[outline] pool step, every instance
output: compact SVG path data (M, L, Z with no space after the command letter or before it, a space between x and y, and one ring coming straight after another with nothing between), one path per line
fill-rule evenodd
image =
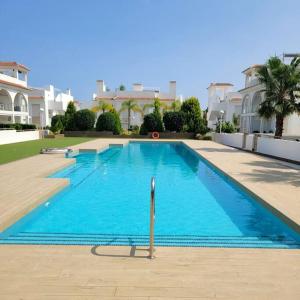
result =
M91 234L49 233L30 233L22 232L15 235L8 236L4 239L0 239L0 244L37 244L60 245L110 245L145 246L149 245L149 235L101 234ZM221 237L219 236L211 237L213 236L186 235L155 235L155 245L160 246L198 247L221 247L244 248L300 248L300 243L292 239L281 236L244 237L228 236Z

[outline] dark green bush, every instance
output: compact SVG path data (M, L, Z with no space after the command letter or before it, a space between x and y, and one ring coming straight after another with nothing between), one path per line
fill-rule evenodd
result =
M94 128L95 120L96 117L94 112L91 111L87 109L83 109L76 112L74 116L74 121L76 128L77 129L81 131L90 130Z
M162 122L157 115L158 114L152 113L151 114L145 115L143 125L142 123L143 129L143 131L147 134L148 132L159 131L157 132L161 132L163 131L163 127Z
M139 133L141 135L147 135L148 132L145 127L144 123L143 123L140 128Z
M66 119L64 115L56 115L52 117L51 122L51 127L55 126L56 123L60 120L63 126L62 130L64 129L65 125L65 123Z
M20 124L22 128L22 130L32 130L36 129L36 125L34 124Z
M230 122L222 122L221 128L221 132L226 133L234 133L235 131L235 126ZM220 123L218 123L216 127L216 132L220 132Z
M166 112L163 117L163 119L164 125L166 130L171 131L181 132L183 129L184 124L185 120L185 117L183 112Z
M60 118L57 118L57 120L55 124L51 126L51 131L55 134L60 133L63 129L63 127L64 129L63 124Z
M96 125L96 130L99 131L109 131L114 132L116 125L116 120L115 115L111 112L104 112L98 117Z

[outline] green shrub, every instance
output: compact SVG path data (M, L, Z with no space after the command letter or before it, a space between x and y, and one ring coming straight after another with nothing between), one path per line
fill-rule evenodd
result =
M60 133L63 129L64 127L62 122L60 118L57 118L57 119L56 123L52 126L51 127L51 131L55 134Z
M56 115L52 117L51 121L51 125L50 129L53 133L52 127L53 129L56 125L58 121L60 121L62 126L62 128L60 128L60 131L63 131L65 127L65 123L66 119L64 115Z
M113 132L116 136L117 135L121 134L122 130L122 126L121 124L120 117L117 111L113 108L110 112L114 115L115 121L115 126Z
M148 132L145 127L144 123L143 123L140 128L139 133L141 135L147 135Z
M161 132L163 131L163 127L162 122L156 114L152 113L150 114L145 115L143 125L142 123L143 129L142 129L145 134L147 134L148 132L159 131L157 132Z
M8 124L0 124L0 128L11 129L21 130L36 129L36 125L34 124L25 124L15 123L12 123Z
M222 122L221 131L221 132L226 133L234 133L235 131L235 126L230 122ZM220 123L218 123L216 128L216 132L220 132Z
M90 130L94 128L95 120L96 117L94 112L91 111L87 109L83 109L76 112L74 116L74 121L76 129L80 130L81 131Z
M132 128L132 133L135 134L139 134L140 130L139 126L137 125L133 125Z
M36 125L34 124L21 124L22 130L32 130L36 129Z
M180 132L183 130L184 123L185 121L185 117L183 112L166 112L163 117L163 119L164 125L166 130Z
M107 112L103 113L98 117L96 125L96 130L99 131L109 131L114 132L116 126L116 122L115 115L111 112Z

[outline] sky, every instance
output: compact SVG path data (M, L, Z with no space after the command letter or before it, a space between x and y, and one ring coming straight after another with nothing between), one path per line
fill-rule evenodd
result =
M232 82L236 90L241 89L244 83L242 71L252 64L263 63L272 55L280 55L284 52L300 52L300 6L299 0L184 0L66 0L0 0L0 61L16 61L25 65L31 69L29 76L29 85L40 87L50 84L63 90L70 88L75 98L81 101L91 100L96 88L96 79L103 79L108 87L112 90L123 83L130 90L133 82L140 82L149 87L158 87L163 91L167 91L169 80L177 80L177 93L186 97L197 96L203 109L207 102L207 87L212 82Z

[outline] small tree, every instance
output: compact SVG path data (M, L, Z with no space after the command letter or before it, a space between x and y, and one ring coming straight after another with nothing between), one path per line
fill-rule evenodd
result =
M185 100L182 105L181 107L181 111L185 114L185 120L187 127L187 131L190 132L200 133L205 131L205 124L202 118L200 106L198 99L196 97L192 97L190 98Z
M160 110L161 106L161 103L159 99L155 99L154 102L154 108L153 115L155 116L156 120L156 130L153 131L163 132L164 130L163 126L162 117Z
M70 101L68 104L67 109L65 115L65 129L68 130L76 130L75 119L74 119L76 111L76 108L73 101Z
M83 131L87 130L90 130L94 128L95 120L95 113L87 109L83 109L76 112L74 116L75 125L77 129Z

